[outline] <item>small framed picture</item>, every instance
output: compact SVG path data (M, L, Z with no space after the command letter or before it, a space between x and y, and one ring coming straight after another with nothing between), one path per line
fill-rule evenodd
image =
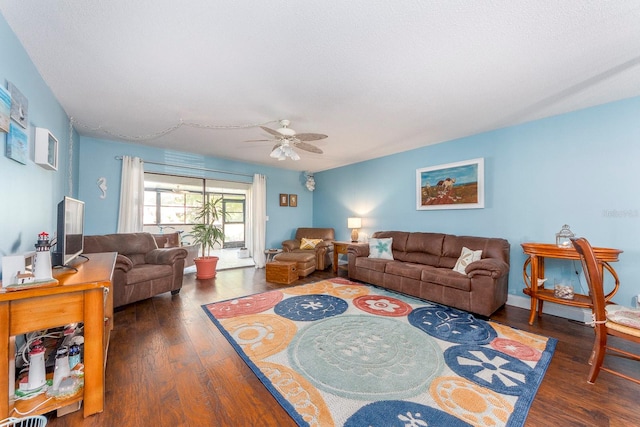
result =
M292 207L297 207L297 195L295 194L289 194L289 206Z
M289 201L288 196L287 194L282 194L282 192L279 196L279 205L282 206L287 206L289 205Z
M28 139L27 135L19 126L14 123L11 123L9 132L6 141L5 156L22 164L26 164L28 157Z

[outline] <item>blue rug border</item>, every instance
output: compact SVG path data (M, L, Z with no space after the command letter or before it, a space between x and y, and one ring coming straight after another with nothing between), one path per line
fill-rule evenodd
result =
M547 344L534 370L536 373L543 371L544 375L538 375L535 384L531 384L532 388L518 398L511 415L507 421L505 427L523 427L529 411L550 364L559 339L527 331L486 318L477 318L475 314L466 311L460 310L471 314L477 319L502 325L507 327L547 338ZM237 353L279 403L299 426L310 426L273 385L270 381L249 358L226 330L206 307L211 305L275 291L281 291L286 288L274 289L226 299L201 305L205 313L231 345ZM369 283L351 281L355 284L367 286L404 297L428 303L440 305L451 308L455 308L442 304ZM311 284L306 283L287 287L292 288ZM322 279L312 283L324 281L332 281L329 279ZM340 283L331 282L337 285L348 285Z

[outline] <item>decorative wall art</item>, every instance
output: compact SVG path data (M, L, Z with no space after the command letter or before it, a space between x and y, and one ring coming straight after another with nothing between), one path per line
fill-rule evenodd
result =
M28 139L27 135L20 127L13 123L11 123L8 135L7 134L5 156L22 164L27 164L28 154Z
M0 132L8 133L9 129L10 119L11 95L8 91L1 87L0 88Z
M289 194L289 206L292 207L297 207L297 195L295 194Z
M289 201L288 199L288 195L286 194L281 193L280 195L279 193L279 205L282 206L288 206Z
M11 119L18 123L21 127L26 129L28 124L28 101L20 91L10 82L8 82L8 90L11 96L11 106L10 115Z
M36 163L46 169L53 170L57 170L58 162L58 140L52 135L48 129L42 128L36 128L35 135L35 151L34 158Z
M417 210L465 209L484 208L484 158L479 158L470 160L417 169L416 174L416 192Z

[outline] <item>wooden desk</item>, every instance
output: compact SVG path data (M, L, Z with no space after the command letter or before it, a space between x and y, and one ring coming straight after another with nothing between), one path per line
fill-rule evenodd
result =
M346 255L347 253L348 246L352 244L352 242L337 241L333 241L332 243L334 247L333 256L333 271L336 275L340 269L348 270L348 266L343 266L345 265L339 266L339 255L342 254Z
M522 243L523 250L529 257L525 262L523 268L523 276L526 287L522 291L531 297L531 304L529 324L532 325L536 317L536 312L539 318L542 314L544 300L554 303L583 308L592 308L591 296L575 293L573 299L564 299L556 297L553 289L545 289L544 284L538 286L538 279L545 279L544 264L545 258L551 258L569 260L580 260L580 256L573 247L561 248L554 244L534 243ZM606 248L594 248L595 255L601 266L601 275L605 269L615 278L615 285L613 290L605 296L607 302L615 295L619 287L619 280L616 272L608 263L618 261L618 255L623 252L622 250Z
M113 326L113 311L112 296L109 291L117 253L96 253L87 255L89 260L80 257L74 265L79 270L65 269L54 269L54 277L60 282L57 286L29 289L0 293L0 420L10 416L14 406L9 403L9 380L9 358L15 355L14 345L10 337L29 332L62 326L74 322L84 322L84 363L85 367L84 388L80 393L68 399L61 400L51 399L31 414L42 414L84 400L84 417L103 411L104 403L104 370L109 333ZM44 394L29 400L16 402L14 407L24 413L48 399Z

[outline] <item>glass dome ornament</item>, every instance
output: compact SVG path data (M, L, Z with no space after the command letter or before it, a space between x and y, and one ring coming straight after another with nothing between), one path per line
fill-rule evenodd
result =
M572 244L571 239L575 237L574 233L570 231L569 225L566 224L562 226L562 228L556 235L556 245L561 248L571 248Z

